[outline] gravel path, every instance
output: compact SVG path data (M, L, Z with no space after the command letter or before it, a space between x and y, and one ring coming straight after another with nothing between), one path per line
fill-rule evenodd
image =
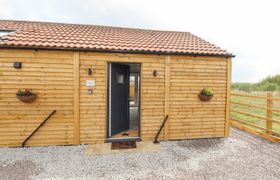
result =
M85 155L85 150L86 146L69 146L18 148L0 148L0 179L21 179L121 179L220 179L280 179L280 144L274 144L233 128L231 128L231 137L219 139L208 139L161 142L162 151L155 153L124 153L108 155Z

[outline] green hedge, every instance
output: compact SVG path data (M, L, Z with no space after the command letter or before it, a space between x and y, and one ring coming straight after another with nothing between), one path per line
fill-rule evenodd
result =
M235 90L243 91L247 92L254 91L280 91L280 75L277 75L273 76L269 76L266 78L257 83L232 83L232 89Z

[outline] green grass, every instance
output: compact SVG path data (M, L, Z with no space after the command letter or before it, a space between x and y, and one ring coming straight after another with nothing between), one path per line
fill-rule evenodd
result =
M236 112L231 112L231 117L233 117L235 119L242 120L252 124L260 126L265 128L266 127L265 120L262 120L262 119L249 116L241 114L235 113ZM231 109L260 116L265 117L266 117L266 110L252 107L247 107L245 106L232 104L231 107ZM257 99L245 97L236 96L232 96L231 99L233 102L237 102L247 104L257 105L259 106L266 107L266 100L264 99ZM278 123L273 122L273 130L278 131L280 132L280 124ZM273 112L273 119L278 120L280 121L280 112ZM278 109L280 109L280 101L274 101L273 104L273 108ZM259 94L258 92L258 95L266 96L266 94L265 93ZM274 97L280 97L279 95L274 95Z

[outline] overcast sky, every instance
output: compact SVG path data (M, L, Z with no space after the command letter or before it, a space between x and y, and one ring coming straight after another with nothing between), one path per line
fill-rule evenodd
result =
M233 82L255 82L260 80L269 75L280 74L280 4L279 0L174 0L71 0L50 0L46 1L32 0L0 0L0 19L30 20L73 23L78 23L102 25L141 28L166 30L183 31L191 32L237 55L233 60Z

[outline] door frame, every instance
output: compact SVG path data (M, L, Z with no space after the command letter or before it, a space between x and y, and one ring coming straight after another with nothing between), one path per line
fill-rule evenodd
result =
M107 94L106 103L107 111L106 116L107 114L106 121L106 136L105 134L106 139L105 142L110 142L118 140L122 140L124 141L132 139L137 141L141 141L141 122L142 114L141 110L142 104L142 63L138 62L125 62L111 61L107 61L107 84L106 88ZM114 138L110 137L110 130L111 126L110 122L111 114L110 112L111 108L110 106L111 102L110 96L111 94L110 89L111 91L111 64L114 64L112 63L121 64L137 64L140 66L139 75L139 82L138 80L139 86L139 90L138 88L139 94L139 107L138 111L139 115L138 129L139 127L138 137L130 137ZM128 99L129 97L129 92L128 94Z

